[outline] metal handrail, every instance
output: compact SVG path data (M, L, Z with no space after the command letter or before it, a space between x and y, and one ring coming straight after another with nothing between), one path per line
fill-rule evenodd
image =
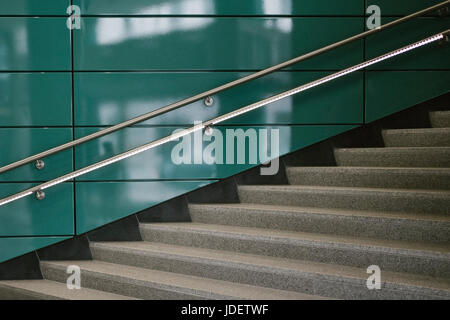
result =
M447 39L450 35L450 29L443 32L375 58L311 82L268 98L217 117L203 123L197 124L189 128L159 139L104 160L34 187L0 200L0 206L4 205L32 194L36 192L37 197L42 199L45 195L43 190L109 165L169 142L203 129L208 128L214 125L269 104L328 82L372 65L392 58L418 48L440 40Z
M189 104L209 97L220 92L259 78L279 70L300 62L322 54L329 51L381 31L392 27L396 25L437 10L450 5L450 0L443 2L383 25L378 28L366 31L346 39L305 54L279 64L260 71L204 92L183 100L174 103L126 121L106 128L94 133L53 148L47 150L0 168L0 174L32 162L40 160L54 154L108 134L133 125L177 109Z

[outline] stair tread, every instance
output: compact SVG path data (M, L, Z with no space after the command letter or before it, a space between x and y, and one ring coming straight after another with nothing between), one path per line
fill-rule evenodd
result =
M82 270L99 274L106 274L117 279L128 279L134 283L139 282L153 283L159 287L165 287L179 292L188 290L191 294L197 292L212 293L226 297L263 300L270 299L294 299L298 300L305 299L322 299L322 297L288 291L274 289L230 282L168 272L135 267L93 260L87 261L45 261L41 263L49 267L65 270L68 265L78 265Z
M450 147L450 128L419 128L415 129L391 129L383 130L382 134L385 146L386 147Z
M446 215L450 214L450 190L440 189L403 189L372 187L323 186L295 185L242 185L238 187L238 194L242 203L256 203L311 207L351 209L377 211L390 211L403 212L409 215L414 213L431 214L439 214Z
M450 147L363 147L359 148L339 148L335 149L338 151L342 151L367 152L382 152L386 153L393 152L410 152L412 153L425 151L429 152L436 151L450 151Z
M450 167L450 146L446 147L413 146L405 147L401 147L387 146L389 147L349 148L336 148L334 151L335 158L338 165L360 167L358 166L389 167Z
M430 113L438 114L443 113L441 114L446 114L450 115L450 110L438 110L436 111L431 111Z
M135 300L135 298L120 295L101 291L87 288L75 289L69 290L65 283L47 280L12 280L0 281L0 287L14 290L39 299L54 299L77 300Z
M251 203L217 203L212 204L189 204L189 208L198 209L204 208L209 209L225 208L229 209L250 210L257 210L263 212L271 212L276 211L288 213L328 215L341 216L375 217L390 219L409 220L420 220L442 222L450 222L450 216L443 215L423 214L416 214L406 215L403 213L384 211L371 211L365 210L343 209L308 207L290 206L274 205Z
M434 116L441 116L450 117L450 110L439 110L437 111L431 111L430 114Z
M450 168L430 167L399 167L365 166L337 166L299 167L293 166L286 168L286 173L290 185L316 186L351 187L384 188L406 189L411 190L419 189L434 190L450 190Z
M446 133L450 134L450 128L447 128L443 127L445 128L418 128L398 129L384 129L382 133L395 134L399 133L397 134L409 133L413 134L420 133Z
M323 172L356 172L363 172L367 171L376 173L377 172L407 173L417 173L422 172L432 174L438 174L442 173L446 174L450 174L450 168L421 167L367 167L335 166L313 167L296 167L294 166L286 168L287 171L291 171L308 172L312 171Z
M90 244L97 248L110 249L108 250L131 252L139 254L151 254L169 256L183 260L205 261L218 264L235 264L244 265L253 269L260 269L265 268L276 269L282 272L295 272L306 273L322 277L327 276L340 277L344 277L351 280L363 280L367 279L367 274L365 269L340 265L300 260L272 257L252 254L231 252L220 250L208 249L167 244L163 244L144 241L136 242L94 242ZM435 278L427 276L391 272L383 271L383 281L385 282L448 290L450 294L450 279L440 278Z
M363 250L371 250L380 251L388 253L394 251L401 251L406 254L412 255L429 256L427 257L450 259L450 246L439 244L410 242L394 240L374 239L336 235L313 233L288 231L273 229L268 229L248 227L223 225L207 224L191 222L178 222L174 223L140 223L141 227L144 228L174 231L179 230L187 230L193 232L210 233L249 238L258 238L262 241L297 241L314 246L319 246L324 245L336 247L347 247L357 248Z
M291 185L239 185L237 189L247 190L270 191L297 191L319 191L339 193L340 192L367 192L376 193L399 194L397 195L406 194L417 194L419 193L429 195L450 196L450 191L444 190L416 189L407 189L385 188L378 188L356 187L315 186Z

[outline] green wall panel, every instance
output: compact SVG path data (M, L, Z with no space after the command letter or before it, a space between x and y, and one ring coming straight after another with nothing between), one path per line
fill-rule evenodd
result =
M32 17L26 18L20 17L0 17L0 70L70 70L70 33L66 25L66 18L40 18Z
M0 73L0 126L64 126L72 124L71 99L71 73Z
M411 14L418 11L429 7L436 4L443 2L443 0L366 0L367 6L372 5L378 5L380 8L383 16L390 15L404 15Z
M264 68L343 39L363 31L364 25L363 18L224 18L203 17L178 18L82 18L81 29L74 31L75 70L243 70ZM361 40L331 52L299 64L294 68L307 69L330 69L341 68L355 64L362 60L363 50Z
M70 0L8 0L2 0L0 3L0 15L62 15L66 14L66 9L70 4Z
M45 190L46 196L44 200L37 200L34 195L31 195L0 207L0 237L9 236L33 236L56 235L73 235L74 231L73 200L73 183L64 183ZM0 197L3 198L34 186L28 183L0 183Z
M79 5L83 14L132 15L353 15L360 15L363 10L364 0L347 0L343 1L327 0L302 1L296 0L188 0L129 0L125 1L121 0L74 0L74 4Z
M413 20L368 37L366 41L366 54L367 58L372 58L415 42L434 35L443 31L450 29L450 18L436 18L428 17ZM371 69L383 69L394 70L417 69L450 69L450 45L439 46L436 42L423 48L420 48L399 57L394 58L389 61L383 62L369 68ZM386 18L381 21L384 24L393 20L392 18Z
M450 91L450 71L437 71L377 72L368 72L366 76L366 121L369 122L376 120L430 99L446 93Z
M198 188L208 185L215 181L160 181L158 182L98 182L76 183L77 215L77 233L80 234L94 229L103 225L138 212L165 201Z
M269 126L235 127L231 126L221 127L215 127L223 134L223 144L224 164L201 164L194 164L194 138L191 134L191 164L175 164L172 160L172 150L182 140L172 142L103 168L76 179L79 180L126 180L133 179L137 180L146 179L210 179L225 178L252 167L256 165L250 163L248 155L248 142L245 150L247 159L245 164L238 164L235 151L235 164L225 164L226 150L226 130L242 128L243 130L278 129L280 141L280 155L282 155L317 142L356 127L351 125L309 125L307 126ZM140 128L129 128L81 145L76 148L76 165L77 169L154 140L172 134L177 127L158 127L148 128L142 127ZM80 136L94 132L95 128L77 128L76 135ZM204 141L202 151L213 141Z
M72 128L0 128L0 166L6 165L72 140ZM13 170L0 174L0 181L40 181L52 179L72 171L72 152L70 149L43 159L45 163L44 169L40 170L35 169L34 162Z
M74 67L76 71L74 79L74 124L77 138L96 131L101 127L117 123L246 75L249 70L264 68L362 32L364 28L365 0L276 1L140 0L74 0L85 15L109 15L117 17L82 17L81 30L74 30ZM0 128L0 166L72 140L71 77L70 72L32 73L27 71L71 71L70 33L64 17L4 17L8 15L65 15L69 0L18 0L0 3L0 44L0 72L0 96L0 126L23 128ZM218 127L224 138L226 129L279 129L282 155L307 146L356 127L363 122L363 96L366 104L365 121L373 121L449 91L450 75L448 57L449 47L432 46L375 67L392 71L368 71L365 80L360 72L229 121ZM174 164L171 159L172 148L180 142L172 142L79 178L76 183L77 234L83 233L252 167L246 151L246 164ZM213 107L205 107L201 101L157 118L77 147L75 157L76 167L80 168L166 135L197 120L206 120L269 96L286 90L362 61L364 49L360 41L242 86L217 94ZM74 184L69 182L47 190L47 198L40 202L31 196L0 208L0 262L66 239L74 233ZM372 36L366 40L366 57L371 58L449 28L449 19L423 18ZM45 181L72 171L72 150L45 159L46 168L38 172L33 163L0 176L0 198L30 187L38 181ZM380 4L383 16L407 14L439 2L421 0L407 1L368 0L366 4ZM67 126L67 128L24 128L27 126ZM384 17L383 24L393 19ZM424 71L395 71L412 69ZM125 71L118 73L103 71Z
M80 126L91 126L112 125L151 111L244 76L249 73L227 72L146 73L127 73L76 73L75 78L75 125ZM310 124L361 123L363 119L363 73L355 73L304 93L285 99L226 122L226 124ZM214 96L214 106L207 107L200 101L141 123L142 124L175 125L191 124L195 121L204 121L308 82L330 74L323 72L278 72L273 74L226 91Z
M60 242L69 238L70 237L18 237L16 238L0 238L0 263L41 248Z

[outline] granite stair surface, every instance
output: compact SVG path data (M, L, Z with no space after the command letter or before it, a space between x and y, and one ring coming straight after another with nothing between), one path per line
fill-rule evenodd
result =
M381 299L450 299L450 111L434 111L430 113L431 128L403 129L386 129L381 132L385 147L339 148L334 149L336 166L301 167L293 166L286 168L287 185L237 185L239 203L189 203L190 222L139 223L139 231L143 241L90 241L92 260L76 261L40 261L44 280L0 281L0 291L11 296L45 299L77 299L81 297L103 299ZM83 290L69 292L65 288L68 265L79 265L81 272ZM381 271L381 289L368 289L368 266L378 266Z

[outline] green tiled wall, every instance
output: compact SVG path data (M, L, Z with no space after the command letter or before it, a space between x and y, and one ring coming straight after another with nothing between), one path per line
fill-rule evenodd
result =
M306 1L218 0L17 0L0 2L0 167L14 161L187 97L363 31L365 27L365 7L375 3L381 7L384 23L438 2L426 0L401 1L327 0ZM0 208L0 262L87 231L249 168L254 165L175 165L170 161L171 145L145 153L48 190L45 200L39 201L32 196ZM222 131L231 128L277 128L283 142L282 155L450 91L449 46L433 45L382 64L226 122L216 128ZM45 159L45 168L39 171L31 164L0 175L0 197L5 196L92 163L187 126L195 121L208 119L323 76L449 28L449 18L441 18L434 14L391 29L245 85L217 94L213 107L207 107L200 101L168 114ZM72 4L81 7L81 29L71 31L66 27L67 7Z

